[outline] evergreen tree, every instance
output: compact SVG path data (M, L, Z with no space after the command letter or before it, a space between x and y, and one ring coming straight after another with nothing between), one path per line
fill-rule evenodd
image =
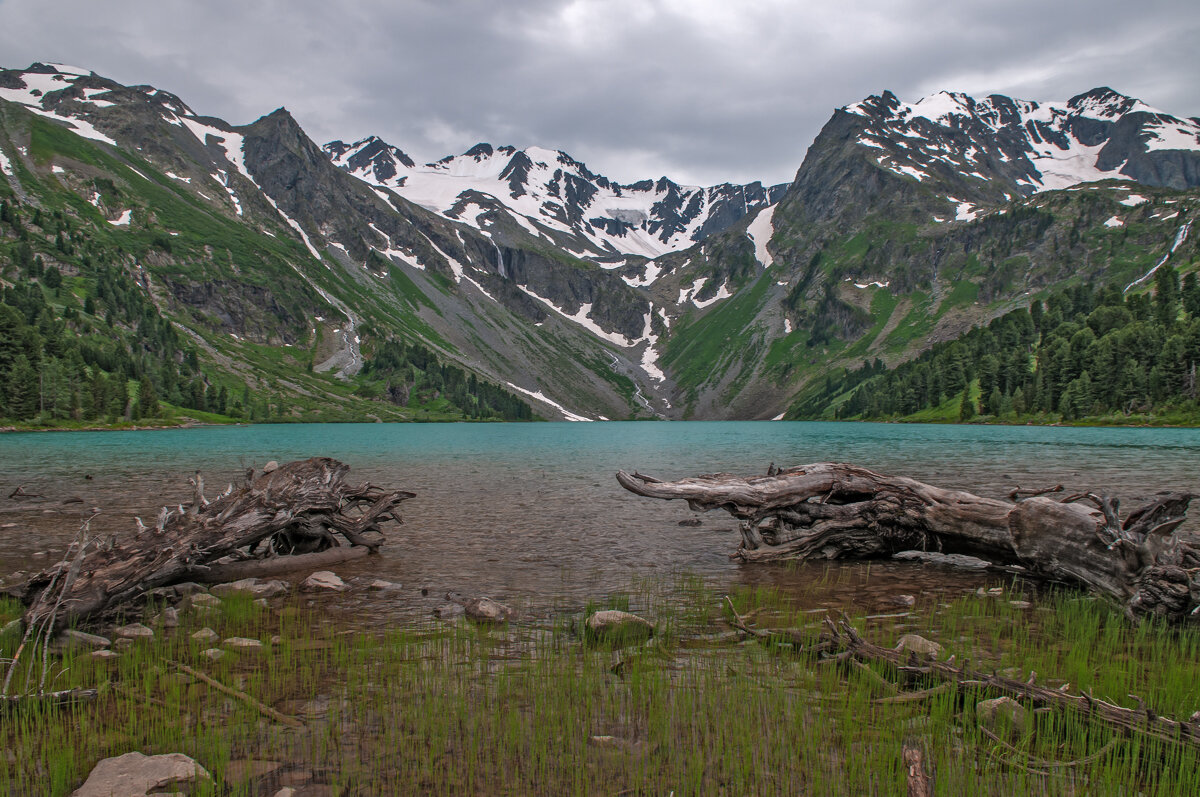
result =
M8 411L10 416L18 420L29 420L35 417L38 411L38 375L24 354L19 354L15 358L8 377Z
M152 381L148 376L144 376L140 381L137 405L141 417L158 417L160 413L157 395Z
M962 392L959 411L959 420L964 422L973 419L977 413L977 409L974 401L971 397L970 385L967 385Z

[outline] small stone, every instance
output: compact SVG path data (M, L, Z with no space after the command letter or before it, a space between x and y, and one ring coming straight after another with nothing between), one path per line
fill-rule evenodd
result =
M987 595L991 597L1002 597L1004 594L1004 587L994 587L987 590Z
M631 642L644 640L653 636L654 630L653 625L642 617L621 610L604 610L595 612L586 619L585 626L587 634L590 638L622 642Z
M166 628L176 628L179 624L179 617L178 610L173 607L166 607L159 617L161 624Z
M256 639L237 637L231 637L225 639L222 643L222 647L242 652L252 652L261 651L263 647L262 641Z
M154 630L145 625L140 623L133 623L115 629L115 634L119 637L127 639L148 639L154 637Z
M343 580L331 571L316 571L306 578L300 588L305 591L314 591L325 590L341 592L350 589Z
M211 643L219 639L219 635L213 630L211 628L205 627L191 635L191 638L196 641L203 643Z
M997 734L1004 733L1011 735L1019 735L1024 731L1026 722L1026 709L1018 702L1007 695L994 699L979 701L976 705L976 715L978 723L983 727Z
M62 632L60 639L64 647L69 648L75 646L95 648L107 648L112 644L109 638L72 629L69 629Z
M1009 603L1016 608L1021 609L1028 609L1032 607L1032 603L1028 601L1022 600L1010 600Z
M212 779L208 772L191 758L179 753L151 756L146 756L139 752L133 752L120 756L102 760L94 768L84 784L71 797L111 797L115 795L145 795L168 788L174 789L182 785L202 782L211 783Z
M272 460L266 463L263 467L264 474L268 474L273 472L279 468L278 461Z
M43 559L48 556L48 552L44 551L39 551L32 554L30 558L37 559Z
M913 652L920 656L926 656L940 659L943 649L941 645L916 634L906 634L901 637L894 649L901 652Z
M276 645L281 644L283 640L282 636L278 635L273 635L270 640L272 645Z
M7 636L10 634L19 634L23 631L23 627L21 619L17 618L4 625L3 629L0 629L0 637Z
M907 608L915 606L916 600L915 595L907 594L899 594L891 597L889 600L892 604Z
M112 647L115 649L127 649L135 645L135 640L130 638L118 638L113 643Z
M221 659L226 655L225 651L218 648L210 648L203 651L200 654L211 660L216 661Z
M678 526L683 527L698 527L702 525L702 519L693 517L688 519L682 520L678 522Z
M109 660L119 658L120 654L108 649L94 650L90 655L92 659Z
M379 579L374 579L368 585L368 589L375 591L390 591L402 589L402 584Z
M213 595L206 593L197 593L188 597L188 605L193 608L203 608L218 609L222 604L221 599Z
M273 797L295 797L298 793L294 787L286 786L281 788L273 794Z
M253 601L254 605L264 609L269 608L269 602L264 598L258 598Z

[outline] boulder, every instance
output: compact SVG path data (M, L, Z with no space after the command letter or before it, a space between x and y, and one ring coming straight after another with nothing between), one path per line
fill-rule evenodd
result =
M72 629L67 629L60 634L59 641L63 648L82 647L97 649L107 648L111 646L111 642L109 638Z
M942 645L915 634L906 634L901 637L894 649L903 652L912 652L919 656L925 656L939 659L943 651Z
M196 593L189 596L187 602L190 607L200 609L218 609L221 605L221 599L217 596L206 593Z
M134 623L115 628L115 635L124 639L149 639L154 637L154 630L145 625L140 623Z
M368 590L379 591L394 591L402 588L401 584L380 579L373 579L368 585Z
M223 596L235 593L241 593L250 595L255 598L270 598L285 595L290 591L290 586L286 581L278 580L261 581L255 578L245 578L237 581L214 585L210 590L213 595Z
M976 717L979 725L998 735L1020 735L1024 731L1026 724L1026 709L1018 702L1009 696L1003 696L998 698L979 701L976 705Z
M210 648L203 651L200 654L213 661L217 661L225 657L226 653L224 650L217 648Z
M633 642L646 640L653 636L654 630L652 623L637 615L619 610L603 610L592 613L585 621L586 634L590 639L623 642Z
M102 760L96 765L83 785L73 793L73 797L111 797L118 794L127 797L138 797L170 789L174 791L180 786L213 781L208 772L191 758L179 753L149 756L136 751L120 756Z
M446 599L454 602L461 606L467 618L476 622L491 623L499 623L508 622L515 614L514 610L510 607L485 596L470 599L466 599L456 593L446 593Z
M316 571L307 577L300 587L305 591L333 591L340 592L348 590L349 586L339 577L334 573L330 571Z
M206 627L197 631L191 635L192 639L198 642L205 643L211 643L216 641L220 637L213 629Z

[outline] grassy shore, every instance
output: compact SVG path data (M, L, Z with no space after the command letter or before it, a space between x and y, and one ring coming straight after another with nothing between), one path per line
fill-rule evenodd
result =
M98 700L54 708L32 700L0 711L0 791L12 794L70 794L99 759L127 752L185 752L213 773L217 783L198 794L268 795L287 783L327 788L331 794L905 794L901 747L907 740L926 747L940 794L1193 794L1200 790L1200 755L1194 747L1118 733L1081 715L1030 709L1027 722L989 737L975 717L976 701L993 696L964 686L910 702L879 702L893 695L889 682L914 691L930 684L902 682L899 674L874 665L869 673L740 636L730 631L728 604L696 578L641 583L601 604L632 609L655 621L656 634L649 643L624 648L589 643L578 633L583 611L488 628L431 621L387 630L348 632L328 614L349 598L289 599L265 609L245 598L229 597L218 610L184 612L180 628L156 627L156 639L133 643L108 661L81 651L49 656L46 689L98 688ZM1101 603L1069 592L1033 598L1007 593L964 597L949 603L924 602L885 616L851 618L865 637L888 646L904 633L921 633L980 670L1036 675L1038 683L1135 706L1134 694L1156 711L1185 720L1200 707L1200 632L1144 622L1133 625ZM794 629L816 641L822 615L797 610L788 595L762 588L731 595L732 605L762 628ZM208 659L192 633L202 628L263 641L263 651ZM184 672L187 666L303 723L294 728ZM13 691L36 690L44 664L40 653L17 669ZM11 658L19 640L11 633L0 641L0 658ZM0 604L0 622L17 615L19 606Z

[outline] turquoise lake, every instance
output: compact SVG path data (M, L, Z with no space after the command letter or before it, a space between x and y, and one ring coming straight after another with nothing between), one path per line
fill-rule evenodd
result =
M149 521L162 505L187 500L189 475L202 470L210 496L239 480L248 467L319 455L337 458L352 466L350 478L417 493L400 508L406 524L389 529L384 555L345 566L344 578L381 577L406 585L399 598L362 597L374 617L426 612L449 590L495 597L533 608L579 603L625 587L638 576L686 572L721 582L801 583L813 579L813 569L747 567L728 561L738 542L734 519L722 513L705 514L699 527L681 527L678 522L695 517L683 503L641 499L620 489L613 476L619 468L670 479L710 472L762 474L768 466L839 460L998 498L1017 486L1100 491L1119 497L1126 512L1161 491L1200 492L1200 430L762 422L261 425L131 432L13 433L0 435L0 575L45 565L61 554L93 507L101 509L90 529L101 534L130 532L135 514ZM839 565L846 601L917 589L971 589L988 577L922 565L892 563L873 567L869 589L857 565ZM42 498L8 499L18 485ZM1200 532L1194 517L1184 530Z

